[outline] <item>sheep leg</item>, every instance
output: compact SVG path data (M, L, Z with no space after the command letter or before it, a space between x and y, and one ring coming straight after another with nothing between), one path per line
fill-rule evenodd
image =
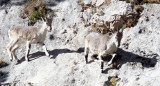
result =
M111 64L116 54L114 53L112 56L111 60L108 62L108 65L112 65Z
M9 55L10 61L14 60L13 59L11 52L12 46L11 48L12 40L6 47L7 51Z
M101 62L101 73L104 73L103 66L104 68L104 64L103 59ZM101 58L102 59L102 55Z
M30 41L27 41L26 46L26 53L25 57L26 61L30 61L29 60L28 56L30 51L31 45L29 42Z
M20 46L19 45L15 45L12 50L12 54L13 56L16 60L18 63L19 60L15 54L16 49Z
M103 56L105 52L103 52L99 54L98 57L98 62L102 62L103 60L102 61L102 56ZM96 59L96 61L97 61L97 60Z
M105 72L103 70L104 65L103 58L103 54L106 52L103 52L98 55L98 60L99 58L98 62L100 62L101 68L101 73Z
M7 52L9 53L10 61L13 61L13 57L11 51L12 53L12 49L18 40L19 39L15 40L9 41L11 42L7 45L6 49L7 47Z
M114 43L111 44L107 46L109 46L107 50L105 51L105 55L109 55L112 54L112 58L111 59L108 63L108 65L111 65L114 58L116 54L115 53L117 50L116 44Z
M50 57L50 56L46 47L44 43L40 45L42 46L42 47L46 55L46 56Z
M109 55L114 51L112 51L108 49L109 50L107 50L102 53L102 57L104 55ZM108 63L108 65L111 65L114 58L116 54L114 54L116 53L112 54L112 58L111 59Z
M88 62L88 58L89 48L87 47L85 47L85 57L86 65Z

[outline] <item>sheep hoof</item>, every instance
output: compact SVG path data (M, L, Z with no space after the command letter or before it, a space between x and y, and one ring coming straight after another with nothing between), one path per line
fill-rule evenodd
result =
M46 56L49 57L51 60L51 56L49 55Z
M46 56L50 58L50 54L48 53L46 53Z
M101 70L101 73L105 73L105 71L103 70Z
M17 59L15 63L17 64L21 61Z
M86 64L89 64L89 62L86 62Z
M50 55L45 55L50 59L53 57Z
M29 62L29 59L27 57L26 61Z
M13 60L11 57L10 61L12 62Z

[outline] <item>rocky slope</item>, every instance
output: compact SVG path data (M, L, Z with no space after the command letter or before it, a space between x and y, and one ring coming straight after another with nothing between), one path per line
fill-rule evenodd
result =
M7 61L9 65L0 69L0 84L19 86L114 86L112 85L121 86L160 86L160 75L159 77L160 68L159 70L160 64L159 58L160 50L160 12L160 4L144 4L142 5L144 9L140 12L134 9L132 4L117 0L45 0L50 8L54 11L56 15L53 19L52 27L53 27L52 32L48 33L45 43L50 53L52 58L50 59L46 57L43 51L40 47L36 45L32 45L30 54L29 58L32 60L29 62L24 61L25 46L21 46L16 53L20 61L19 65L14 62L10 62L9 59L8 54L5 47L9 41L7 32L10 27L17 25L23 25L27 26L27 19L20 19L19 14L23 12L25 0L8 0L9 2L4 3L3 0L0 3L1 4L0 11L0 46L0 59ZM105 73L102 74L100 70L100 64L97 62L93 62L89 64L85 64L84 53L84 37L91 31L98 31L100 32L107 29L107 22L111 22L115 20L114 14L118 16L120 21L115 22L111 28L112 30L119 29L123 29L120 42L120 46L117 52L117 55L113 67L105 66ZM137 15L140 17L135 17L132 15ZM128 22L130 18L133 22ZM37 26L41 25L38 22L36 25ZM99 26L103 25L103 27Z

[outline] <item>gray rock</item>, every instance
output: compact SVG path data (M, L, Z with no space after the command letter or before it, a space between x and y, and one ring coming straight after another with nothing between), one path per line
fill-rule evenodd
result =
M12 26L17 25L22 25L27 26L27 19L21 19L19 16L23 9L24 4L18 5L12 3L23 3L23 0L16 1L14 0L5 5L1 6L0 17L0 54L0 58L10 64L4 68L0 68L0 71L4 72L5 75L2 78L0 75L0 83L16 84L16 86L73 86L103 86L110 76L114 76L118 78L116 86L159 86L160 84L159 68L160 64L159 58L160 52L160 38L159 24L160 18L160 8L159 4L143 4L144 9L138 22L134 27L124 29L122 38L120 48L117 53L119 54L116 61L116 68L113 64L113 68L109 68L109 66L104 66L105 69L106 67L106 71L103 75L100 70L100 63L96 62L93 62L89 64L85 64L84 53L83 54L84 43L84 39L87 34L92 30L91 26L85 26L85 24L81 17L84 14L86 21L84 21L88 24L93 22L97 19L107 21L111 21L115 18L111 15L117 14L119 15L133 13L136 11L131 9L131 4L127 3L124 1L115 0L111 0L111 3L109 5L102 7L103 9L96 8L97 11L92 12L92 8L88 8L83 12L81 12L82 8L78 3L78 0L53 0L56 2L54 3L50 0L46 0L46 2L51 2L49 6L52 10L53 9L56 15L53 19L53 23L52 24L53 28L52 32L47 34L47 39L46 37L45 43L52 57L51 59L45 56L43 51L40 46L32 45L29 58L32 60L29 62L24 61L25 46L21 46L16 52L18 57L21 61L19 64L15 65L15 63L9 61L8 54L5 47L9 41L7 32ZM90 4L100 6L106 0L84 0L85 4ZM37 23L36 26L40 26L40 23ZM99 15L102 11L104 15ZM49 40L52 35L53 40Z

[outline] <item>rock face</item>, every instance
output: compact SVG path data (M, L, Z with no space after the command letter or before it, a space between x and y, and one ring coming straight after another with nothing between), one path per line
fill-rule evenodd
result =
M45 41L46 47L47 47L52 58L50 59L46 57L40 46L34 45L31 46L30 56L29 57L31 61L27 63L24 58L25 52L25 45L21 46L16 52L17 56L20 60L20 64L15 64L15 62L10 62L8 54L5 48L8 42L9 44L8 31L12 26L21 25L27 26L28 20L20 18L19 16L23 11L25 0L5 0L7 1L2 0L0 3L0 40L0 59L7 61L9 65L0 69L0 84L4 85L27 86L115 86L160 86L160 77L159 75L160 71L159 66L160 68L159 54L160 56L160 21L160 4L146 4L142 5L144 9L140 12L134 9L132 4L125 2L127 1L113 0L45 0L48 6L54 11L56 15L53 19L52 28L53 26L53 32L48 33ZM100 63L96 62L93 62L89 64L85 64L84 51L84 39L87 34L92 31L97 31L103 33L103 30L112 31L118 31L116 29L124 31L121 35L120 44L117 54L118 54L114 60L113 65L109 66L105 65L105 73L102 74L100 70ZM36 23L35 26L40 26L40 23ZM136 23L132 22L135 18ZM138 17L133 17L138 15Z

